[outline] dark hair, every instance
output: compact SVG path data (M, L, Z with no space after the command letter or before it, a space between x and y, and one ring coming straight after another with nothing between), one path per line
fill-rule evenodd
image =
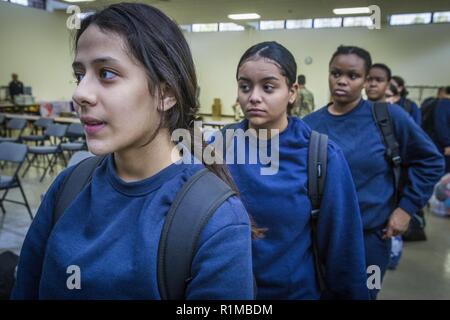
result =
M391 83L389 85L389 89L393 94L394 95L398 95L399 93L399 92L396 86Z
M370 69L372 69L376 68L384 70L387 76L387 80L390 81L392 76L391 70L386 64L380 63L376 63L372 65Z
M446 95L450 95L450 86L446 86L445 89L445 93Z
M239 69L243 64L249 60L256 59L261 57L264 58L269 59L276 63L282 75L285 76L288 87L290 88L294 85L296 81L297 69L297 65L295 59L289 50L280 44L274 41L268 42L262 42L255 45L246 50L242 56L238 64L236 72L236 79L238 79L238 75ZM289 111L294 105L293 104L289 103L287 107Z
M401 97L405 97L410 93L406 90L405 83L405 82L403 78L399 76L395 75L396 76L392 76L392 80L394 80L397 84L397 85L402 87L403 89L399 91Z
M166 111L158 110L161 115L159 125L148 143L154 139L161 128L167 128L171 134L177 128L188 129L191 133L191 145L195 140L193 136L194 128L193 124L198 108L196 101L197 80L193 61L190 49L182 33L176 23L159 10L148 5L135 3L121 3L111 5L99 12L89 16L82 21L80 28L76 33L74 39L74 48L77 49L78 41L80 37L89 26L94 25L104 31L113 33L122 37L127 45L130 54L144 66L148 79L149 93L159 96L162 103L163 93L160 89L160 85L166 85L173 93L177 102L173 107ZM237 189L234 184L225 165L202 163L235 190ZM190 150L198 150L192 144ZM203 155L196 155L198 159L203 159ZM202 154L206 144L202 143Z
M332 56L331 61L330 59L329 65L332 65L331 64L336 57L340 55L348 55L352 54L356 55L362 59L364 60L365 65L365 69L366 75L368 74L370 69L372 65L372 60L369 52L366 50L362 48L354 46L346 46L342 45L337 48L337 49Z
M299 75L297 78L297 83L300 85L305 85L306 81L306 77L303 75Z

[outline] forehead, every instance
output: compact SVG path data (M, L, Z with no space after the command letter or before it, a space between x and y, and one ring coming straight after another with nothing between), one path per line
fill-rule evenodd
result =
M270 77L275 77L279 78L284 77L281 73L280 69L278 65L275 61L265 58L260 57L256 59L252 59L248 60L241 65L238 72L238 78L242 76L249 79L256 79Z
M387 73L384 69L376 67L370 69L369 74L371 76L377 77L381 77L385 78L387 77Z
M84 31L78 40L75 60L77 61L86 62L99 56L109 56L118 60L132 60L127 53L125 42L121 36L111 32L103 31L96 25L91 25Z
M365 61L360 57L354 54L340 54L333 59L330 65L330 67L341 68L339 69L348 70L352 70L364 72L365 70Z

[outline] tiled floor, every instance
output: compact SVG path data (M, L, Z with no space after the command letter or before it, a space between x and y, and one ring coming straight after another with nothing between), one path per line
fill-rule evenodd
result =
M404 254L396 271L388 271L380 294L378 299L450 299L450 218L446 219L427 214L427 231L428 240L423 242L405 243ZM30 219L24 207L8 203L4 203L8 214L0 216L0 251L9 250L19 253L24 238L30 224ZM32 168L23 181L25 191L33 209L34 215L39 204L40 196L48 187L54 178L48 176L42 183L38 182L41 171ZM20 200L20 194L16 190L11 192L10 197Z

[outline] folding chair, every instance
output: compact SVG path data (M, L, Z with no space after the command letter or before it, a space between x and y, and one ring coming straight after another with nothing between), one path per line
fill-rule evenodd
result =
M6 128L8 133L8 137L0 137L0 142L16 142L20 141L21 137L22 134L25 128L27 123L26 119L14 118L7 122ZM12 137L12 133L13 131L17 131L18 133L17 137Z
M84 136L85 138L83 127L81 123L74 123L69 125L68 129L67 129L65 137L70 141L68 142L61 143L61 149L63 152L68 150L70 158L72 156L74 152L84 150L86 150L86 144L84 140Z
M53 123L53 119L49 118L46 118L42 117L35 121L33 124L32 134L30 135L22 135L21 137L21 141L24 142L35 142L37 146L39 141L42 145L44 141L48 139L48 136L44 135L44 131L47 127ZM38 133L41 132L41 134Z
M12 176L2 175L0 177L0 190L4 192L0 199L0 207L4 215L6 211L3 205L3 202L10 202L23 205L27 208L29 214L31 219L33 219L33 216L25 194L20 181L18 173L26 157L27 153L27 146L21 144L9 142L2 142L0 145L0 161L13 163L15 166L14 172ZM14 188L19 188L23 198L25 202L21 202L14 200L6 199L9 190Z
M65 135L67 129L67 125L56 124L52 124L48 126L44 134L49 137L49 140L53 145L37 146L28 147L28 151L32 156L31 160L28 160L28 165L22 175L23 178L27 172L34 162L39 155L45 156L47 159L47 166L42 167L35 165L34 166L38 168L43 168L44 171L40 179L40 183L43 180L48 170L53 171L53 166L56 165L58 157L61 157L65 165L67 164L66 160L62 155L62 153L60 145ZM49 158L50 154L52 156Z

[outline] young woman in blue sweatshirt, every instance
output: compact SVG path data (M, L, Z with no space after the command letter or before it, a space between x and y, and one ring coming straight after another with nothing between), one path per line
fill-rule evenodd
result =
M446 166L446 173L450 172L450 86L445 88L445 92L442 99L439 99L433 113L434 119L435 143L445 158Z
M411 215L424 206L432 194L433 188L443 173L443 160L433 143L409 115L395 105L390 105L388 109L392 122L395 137L399 145L402 161L408 168L408 183L403 188L398 203L394 203L394 184L393 171L385 158L385 149L381 134L374 121L372 114L372 103L362 99L361 92L366 83L366 78L371 66L371 55L360 47L342 46L333 54L329 67L329 86L333 101L328 105L305 117L304 121L313 129L326 134L341 147L349 164L357 192L364 230L366 261L367 267L376 266L380 269L382 279L389 260L391 236L400 234L407 230ZM379 288L374 280L374 287L370 291L371 297L375 299Z
M403 78L399 76L392 76L391 83L395 86L396 86L400 94L400 100L396 102L395 103L400 106L406 111L407 111L414 121L418 126L421 126L422 119L421 118L421 113L416 103L413 101L407 98L408 92L405 86L405 82ZM410 110L407 110L407 105L409 105Z
M296 75L297 69L294 57L286 48L275 42L263 42L248 49L241 58L237 68L238 98L246 119L239 123L239 129L256 129L258 145L252 144L250 139L238 150L238 144L226 146L235 149L234 158L230 159L230 150L226 152L227 163L245 206L259 228L265 229L264 237L253 241L253 262L258 299L318 299L322 297L329 299L368 299L361 220L354 186L349 169L340 148L330 140L328 147L328 164L325 185L317 226L319 254L323 262L327 291L320 292L316 278L312 249L311 222L311 205L307 189L307 153L311 130L300 118L287 116L288 106L294 104L297 94ZM271 144L280 141L274 152L278 153L279 159L267 176L262 172L269 167L260 159L254 163L250 162L249 153L261 152L263 140L271 150ZM269 140L261 137L261 129L269 130ZM244 154L246 159L242 165L236 160Z
M56 195L64 179L72 169L67 169L58 176L48 191L29 230L22 248L15 287L11 296L15 299L161 299L157 281L157 257L159 241L166 215L177 193L186 181L204 165L181 164L178 155L172 156L174 145L170 134L179 127L190 131L197 107L195 102L196 78L190 50L178 26L157 9L143 4L115 4L83 20L75 38L75 57L73 68L78 83L73 98L85 130L90 151L97 155L108 155L96 169L89 184L81 192L53 227L52 216ZM245 208L237 197L230 197L216 210L201 232L192 264L191 278L186 286L185 299L252 299L254 295L251 256L251 229ZM215 165L207 167L226 181L226 168ZM68 279L78 271L79 281Z

